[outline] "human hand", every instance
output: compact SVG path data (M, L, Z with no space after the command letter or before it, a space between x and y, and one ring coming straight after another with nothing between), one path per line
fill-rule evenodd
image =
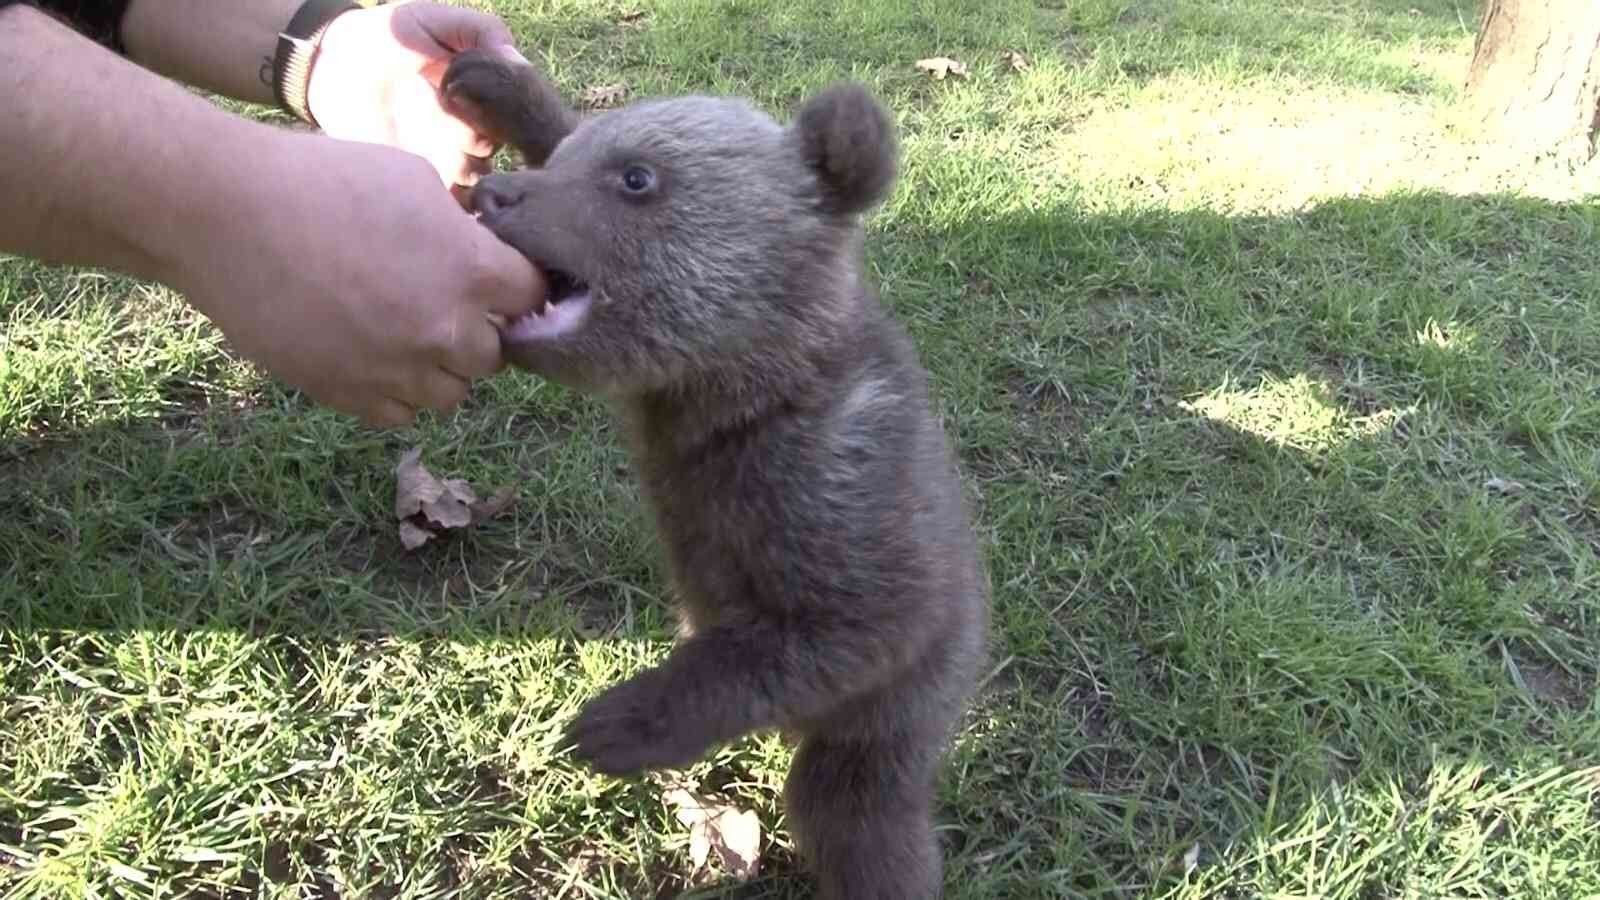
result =
M184 228L194 232L172 236L171 271L158 273L211 319L241 352L315 400L378 427L408 424L421 408L450 411L466 397L470 380L494 373L503 365L498 331L489 315L512 317L532 310L547 290L542 274L459 207L424 160L390 147L335 140L321 135L252 126L249 138L229 143L238 160L227 181L205 195Z
M503 21L493 16L464 8L408 1L346 12L334 19L324 32L316 62L309 76L307 101L310 112L327 136L390 145L415 153L432 164L447 187L469 186L490 170L495 147L491 140L445 109L439 93L439 82L454 53L471 48L491 49L523 62Z

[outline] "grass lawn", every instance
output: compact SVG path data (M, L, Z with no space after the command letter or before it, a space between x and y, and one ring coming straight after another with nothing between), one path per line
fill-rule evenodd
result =
M845 0L509 0L492 4L568 91L625 82L632 95L706 90L745 93L777 113L841 75L870 81L894 107L904 132L903 182L869 226L872 271L921 344L974 497L996 589L996 667L954 747L941 793L950 898L1453 897L1579 898L1600 896L1600 214L1597 173L1502 167L1463 136L1456 107L1480 5L1472 0ZM762 876L743 887L695 865L661 780L611 781L568 763L557 742L567 718L595 691L664 655L671 635L661 568L616 440L597 404L515 371L483 383L465 409L396 433L367 432L286 392L231 356L217 333L166 290L116 277L0 259L0 893L7 897L510 897L803 896L777 798L788 752L774 736L738 742L680 775L762 822ZM435 472L519 490L515 510L462 536L404 553L392 523L393 466L412 445ZM969 76L933 81L914 62L943 54L968 63Z

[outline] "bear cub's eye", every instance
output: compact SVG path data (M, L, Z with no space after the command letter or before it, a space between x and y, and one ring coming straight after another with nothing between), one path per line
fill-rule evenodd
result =
M623 172L622 179L624 188L631 193L642 193L648 190L654 185L655 175L647 168L635 165L628 168Z

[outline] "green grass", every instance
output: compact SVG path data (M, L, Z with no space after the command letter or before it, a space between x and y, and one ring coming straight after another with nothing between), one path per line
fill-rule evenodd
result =
M903 182L869 226L873 273L921 345L979 510L996 590L997 667L957 741L941 792L950 897L1594 897L1600 894L1600 219L1595 172L1503 167L1454 118L1478 4L1440 0L868 2L513 0L493 4L568 90L625 81L635 95L704 90L745 93L779 114L830 78L864 78L893 105L906 138ZM515 371L484 383L461 413L396 433L371 433L304 402L233 359L214 331L164 289L9 259L0 275L0 891L9 897L131 896L602 897L802 895L777 799L788 751L770 736L723 748L687 774L763 820L763 881L741 889L698 873L658 780L614 781L589 774L560 755L560 729L585 698L665 653L671 633L662 573L619 449L597 405ZM432 469L520 490L516 512L464 536L404 554L389 523L394 462L415 443ZM912 65L933 54L966 60L971 77L933 83ZM1001 63L1013 49L1033 63L1022 73Z

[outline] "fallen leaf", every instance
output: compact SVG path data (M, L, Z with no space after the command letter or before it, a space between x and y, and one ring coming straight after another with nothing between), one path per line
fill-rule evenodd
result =
M753 811L736 809L731 806L714 802L683 787L678 787L665 792L666 801L676 807L676 818L690 827L690 854L696 871L704 865L712 851L716 852L722 868L738 880L747 881L758 873L761 831L758 817Z
M442 527L449 528L462 528L472 523L471 505L478 502L478 498L467 483L460 479L448 479L441 483L443 489L439 499L422 503L422 512L429 520Z
M627 95L627 85L622 83L587 88L580 93L580 101L589 108L600 109L616 106Z
M421 448L413 448L402 455L396 467L396 490L394 511L399 523L399 537L407 550L414 550L436 537L444 530L466 528L498 516L515 502L514 490L508 486L499 488L486 501L480 498L469 482L460 478L439 479L420 463Z
M418 525L410 519L403 519L399 525L399 533L402 544L407 551L417 549L434 537L434 533Z
M443 484L446 496L468 505L478 502L479 498L468 482L461 478L444 479Z
M949 75L956 75L964 78L967 74L967 68L964 63L948 57L933 57L917 60L916 67L920 70L928 73L937 80L943 80Z
M1197 865L1201 846L1197 843L1192 845L1184 854L1183 859L1185 875L1191 874Z
M1031 69L1031 64L1023 54L1017 51L1006 51L1002 57L1013 71L1022 72Z
M421 448L414 448L402 456L396 467L396 489L395 516L400 519L405 519L422 511L424 503L435 501L443 495L444 487L420 462Z

